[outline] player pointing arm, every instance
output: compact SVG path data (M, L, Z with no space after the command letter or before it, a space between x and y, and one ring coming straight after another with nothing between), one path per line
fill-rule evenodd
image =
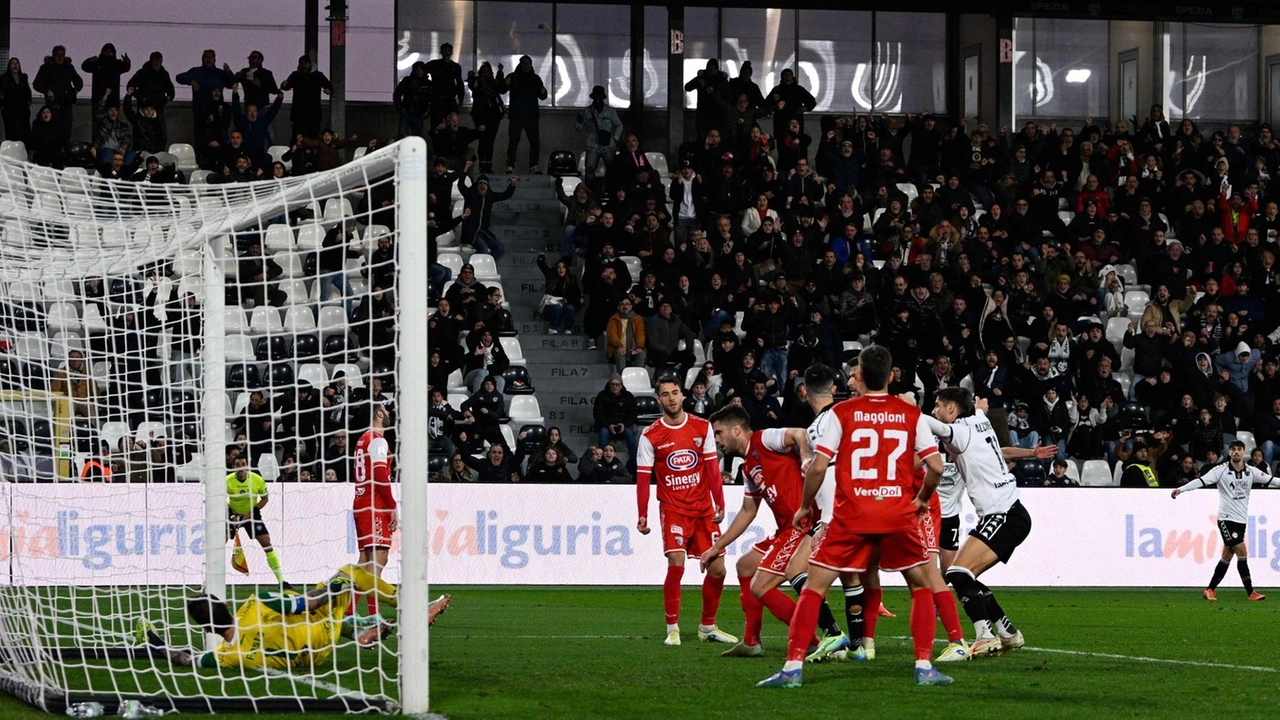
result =
M1175 499L1181 494L1195 489L1217 486L1219 493L1219 507L1217 525L1224 545L1221 556L1207 588L1201 594L1209 602L1216 602L1216 588L1225 576L1233 556L1237 559L1237 567L1246 593L1251 601L1264 600L1266 596L1254 591L1248 564L1247 526L1250 491L1254 486L1272 488L1280 487L1280 479L1245 463L1246 449L1242 441L1236 440L1229 445L1228 462L1213 466L1202 475L1173 490L1170 496Z

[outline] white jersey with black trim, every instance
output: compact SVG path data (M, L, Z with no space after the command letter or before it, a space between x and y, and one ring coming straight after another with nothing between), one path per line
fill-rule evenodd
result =
M1190 481L1178 488L1182 492L1205 487L1217 486L1219 497L1218 520L1247 524L1248 518L1248 506L1252 486L1275 488L1280 487L1280 479L1272 476L1259 469L1246 464L1241 472L1234 470L1229 461L1209 468L1201 477Z
M922 416L953 460L963 480L963 484L979 517L1006 512L1021 498L1015 478L1008 470L998 439L987 416L979 409L974 415L958 419L949 425L927 415Z
M963 507L963 497L965 490L965 480L959 469L946 450L943 450L944 462L942 475L937 490L939 497L942 517L952 517L961 514Z
M828 466L821 486L816 496L816 501L821 511L821 521L829 524L834 509L836 484L835 477L835 462L830 462ZM825 429L825 424L830 416L830 411L834 404L828 406L818 413L813 421L807 428L806 433L811 452L815 450L818 440L822 435Z

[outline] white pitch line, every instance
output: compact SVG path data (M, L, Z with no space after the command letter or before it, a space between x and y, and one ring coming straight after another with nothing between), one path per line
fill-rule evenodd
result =
M1171 659L1097 652L1025 646L1019 650L1050 654L1130 661L1137 662L1260 672L1267 673L1280 673L1280 668L1263 666L1241 665L1214 662ZM508 635L503 637L515 639L575 640L580 639L620 640L645 638L644 634L624 635L584 634L580 635L549 635ZM888 639L908 641L912 639L908 636L888 636L881 639ZM771 636L765 635L765 639L782 640L785 636ZM936 643L945 643L945 640L937 640ZM454 637L462 637L462 635L450 635Z

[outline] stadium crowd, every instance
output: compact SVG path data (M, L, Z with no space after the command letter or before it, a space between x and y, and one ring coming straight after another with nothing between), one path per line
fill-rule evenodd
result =
M696 96L696 140L680 146L670 177L653 166L636 133L627 133L599 87L577 119L587 157L581 185L559 196L566 210L559 260L540 259L551 301L541 310L551 333L580 332L618 370L641 366L687 378L688 410L704 417L727 403L742 403L757 428L808 424L799 376L814 361L839 367L871 341L889 347L896 362L893 388L930 408L937 389L963 384L988 402L1010 445L1056 444L1059 458L1042 468L1019 468L1027 484L1064 484L1065 459L1121 462L1124 485L1177 485L1221 458L1230 439L1251 436L1252 462L1271 467L1280 438L1279 290L1275 266L1280 217L1273 186L1280 144L1265 123L1248 135L1238 124L1203 132L1193 120L1169 121L1157 105L1147 117L1066 127L1029 121L1018 129L950 121L925 110L900 117L811 115L815 100L788 70L767 94L754 83L750 62L732 79L712 59L685 88ZM642 400L611 379L595 402L598 439L585 463L617 440L634 449ZM573 458L547 439L525 451L474 462L488 478L560 479ZM439 376L458 366L478 381L503 374L505 362L475 334L460 348L449 333L435 333L432 362ZM493 132L502 115L486 100L473 106L474 131L454 130L458 144L438 151L437 187L464 179L472 143ZM453 441L476 408L453 408L440 396L431 413L442 421L433 438ZM519 86L496 85L535 114L542 83L522 61ZM441 301L437 312L471 328L462 294L474 281L461 279ZM472 209L461 243L480 249L493 235ZM511 126L512 143L532 126L526 116ZM482 171L492 165L491 140L479 148ZM706 363L696 366L692 343L706 348ZM626 257L640 258L639 278L628 272ZM490 83L484 66L468 83ZM521 455L531 459L527 476L520 473ZM590 464L579 479L600 479ZM440 223L452 228L468 219L453 217Z
M368 408L377 402L394 409L396 311L394 186L382 181L362 195L330 199L337 211L326 216L318 204L267 219L230 237L226 306L241 308L245 321L227 327L228 334L252 336L248 357L228 358L228 468L242 455L272 480L347 482L354 477L353 438L369 428ZM303 175L338 166L355 136L342 139L323 126L321 98L332 86L305 55L280 83L256 50L238 72L205 49L198 65L171 77L158 51L137 69L111 42L77 68L61 45L54 47L31 81L16 57L0 79L0 112L7 141L19 141L34 164L140 183L225 183ZM129 275L76 278L43 298L11 295L3 310L6 328L0 378L5 390L45 390L68 400L69 442L81 480L169 481L186 479L203 436L197 390L200 385L203 305L198 256L150 264ZM7 476L17 479L52 479L57 419L14 419L4 427L0 458ZM175 83L192 87L192 137L171 138L166 110L174 99ZM88 82L93 121L89 138L73 136L72 113ZM286 92L291 93L291 134L278 149L272 126ZM169 150L190 147L192 167ZM380 140L370 139L356 155L378 148ZM53 236L70 230L48 227ZM316 230L305 246L300 237ZM111 202L93 195L89 202Z

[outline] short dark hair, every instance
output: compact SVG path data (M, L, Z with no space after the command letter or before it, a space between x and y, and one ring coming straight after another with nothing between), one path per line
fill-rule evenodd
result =
M667 384L675 384L683 393L683 385L675 375L667 373L658 377L654 385L655 391L659 390L662 385Z
M975 410L972 392L967 389L962 387L957 386L939 389L935 396L937 402L953 402L959 407L959 417L966 417L974 414Z
M741 427L750 432L752 428L749 413L739 404L731 403L718 410L709 417L711 423L720 423L728 425L736 425Z
M871 345L860 352L858 358L858 366L860 370L863 382L870 391L884 391L887 387L892 369L892 356L888 349L880 345Z
M1229 448L1233 449L1237 447L1243 449L1247 449L1245 444L1241 440L1236 440L1229 443Z
M187 615L193 624L209 632L219 634L235 626L234 618L225 602L214 595L208 593L188 598L186 604Z
M804 383L810 393L825 395L831 394L835 380L835 375L832 369L824 364L816 363L805 370L803 378Z

